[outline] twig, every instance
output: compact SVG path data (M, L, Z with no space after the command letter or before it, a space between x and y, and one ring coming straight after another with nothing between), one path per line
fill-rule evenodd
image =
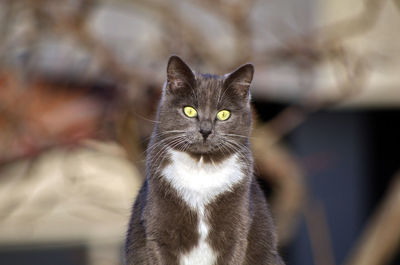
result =
M390 189L386 192L386 196L374 214L370 219L363 233L355 246L344 264L349 265L379 265L388 264L394 256L399 248L400 238L400 171L394 176L390 185Z
M335 263L329 230L325 212L324 208L322 203L314 199L314 202L308 205L305 209L304 213L307 227L310 238L314 260L314 265L335 265Z

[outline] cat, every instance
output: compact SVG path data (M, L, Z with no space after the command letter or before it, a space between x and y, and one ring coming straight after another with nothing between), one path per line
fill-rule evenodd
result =
M272 221L264 194L257 183L253 174L253 161L249 143L249 136L252 124L249 87L253 77L254 69L253 64L246 64L229 74L222 76L194 73L182 59L174 55L169 58L167 69L167 80L164 85L157 115L157 119L147 152L146 179L134 203L125 245L125 261L127 265L190 264L197 265L240 264L255 265L259 264L272 265L284 265L277 251L277 241Z

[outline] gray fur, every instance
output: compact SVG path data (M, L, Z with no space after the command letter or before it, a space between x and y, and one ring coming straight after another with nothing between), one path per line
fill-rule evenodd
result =
M205 208L210 212L211 231L207 240L218 254L217 264L282 265L283 263L277 252L276 236L265 198L253 175L253 162L248 138L251 130L251 115L249 87L252 80L254 69L252 64L243 65L229 75L221 76L194 73L178 56L172 56L169 60L167 70L167 79L158 111L157 120L149 146L147 156L147 173L146 180L134 204L126 242L126 265L139 264L178 264L180 254L189 252L197 243L199 236L197 231L198 217L196 212L186 205L177 192L163 178L161 171L170 162L166 149L171 148L186 152L196 159L202 159L207 163L219 163L234 153L238 154L244 167L245 179L231 190L219 196ZM198 112L198 118L189 118L182 113L184 106L193 106ZM216 119L217 112L224 109L229 110L231 115L227 121L220 121ZM210 134L205 137L202 131L209 130Z

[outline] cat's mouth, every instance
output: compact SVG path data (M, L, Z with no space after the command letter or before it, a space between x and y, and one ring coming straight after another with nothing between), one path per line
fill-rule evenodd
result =
M216 152L218 149L217 145L208 139L202 139L201 141L193 143L188 149L189 152L200 154L208 154Z

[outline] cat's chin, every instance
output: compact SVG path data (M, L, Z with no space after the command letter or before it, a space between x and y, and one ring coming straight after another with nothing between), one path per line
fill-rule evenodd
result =
M212 147L202 146L196 146L192 148L189 148L187 151L190 153L192 153L200 155L211 154L217 151L217 149Z
M184 151L187 153L192 157L197 160L199 160L202 158L204 162L218 162L223 160L233 154L227 150L222 150L216 145L200 143L196 144L194 144Z
M200 155L207 154L211 154L219 151L217 145L212 144L212 143L208 141L206 142L200 142L191 144L191 145L187 150L188 152Z

